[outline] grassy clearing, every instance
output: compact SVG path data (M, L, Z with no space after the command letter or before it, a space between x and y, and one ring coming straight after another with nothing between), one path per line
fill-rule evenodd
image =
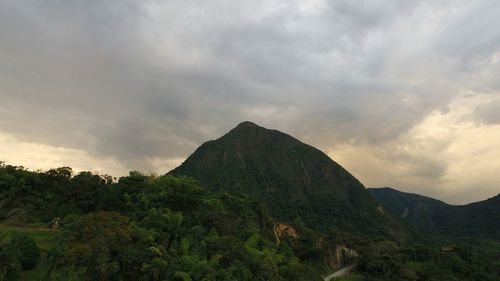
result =
M5 237L8 241L12 237L20 234L24 234L34 239L41 252L41 256L39 261L34 269L27 271L20 271L18 277L18 281L34 281L39 280L41 275L44 270L42 264L42 262L46 255L49 250L56 244L57 240L57 233L45 227L41 227L37 225L15 226L0 223L0 235Z
M25 234L29 236L34 239L40 249L42 253L47 252L55 244L56 240L57 233L47 228L43 228L36 226L29 226L31 225L23 226L15 226L3 224L0 223L0 233L1 233L7 236L7 239L15 235L21 234Z

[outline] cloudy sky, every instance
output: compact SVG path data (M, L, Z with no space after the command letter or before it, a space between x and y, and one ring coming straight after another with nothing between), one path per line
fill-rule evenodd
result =
M294 0L134 1L0 0L0 160L34 169L69 165L78 170L89 170L121 176L133 169L149 172L163 173L176 166L204 141L218 137L242 121L251 120L263 126L281 130L321 149L349 170L367 186L390 186L439 198L451 203L464 203L484 199L500 193L500 1L412 1L388 0L352 1Z

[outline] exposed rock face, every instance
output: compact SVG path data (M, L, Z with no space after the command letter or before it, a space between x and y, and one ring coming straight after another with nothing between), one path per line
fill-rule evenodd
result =
M359 256L359 254L354 250L349 248L342 244L338 245L333 249L328 247L328 255L326 258L325 262L333 269L337 269L347 264L351 261Z
M323 237L319 237L316 243L316 248L321 249L319 248L325 249L327 253L324 259L325 263L332 269L337 269L348 264L352 263L359 255L357 251L348 247L342 243L335 245L328 245L328 241Z
M293 238L295 241L298 237L298 234L296 230L290 225L285 223L276 223L274 226L273 231L278 243L279 244L283 238L288 236L289 237Z
M408 217L409 213L410 215L409 208L407 207L405 207L403 213L402 212L400 216L403 218L404 218Z

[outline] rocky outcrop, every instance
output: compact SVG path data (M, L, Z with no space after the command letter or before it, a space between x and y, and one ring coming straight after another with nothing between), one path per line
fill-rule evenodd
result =
M328 254L325 259L325 261L332 269L336 269L340 268L345 265L351 263L354 259L358 257L359 255L356 251L342 244L341 244L339 245L338 245L334 248L328 248Z
M283 238L288 236L294 240L298 239L298 234L296 230L291 225L284 223L275 223L273 229L274 234L278 244L280 243Z

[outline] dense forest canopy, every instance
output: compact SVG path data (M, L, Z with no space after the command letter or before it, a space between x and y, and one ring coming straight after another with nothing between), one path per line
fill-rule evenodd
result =
M359 254L343 262L358 264L357 271L368 280L498 280L499 267L484 252L454 244L452 249L443 249L443 244L425 245L421 243L405 244L388 240L368 240L355 234L330 232L327 236L297 218L294 222L288 222L296 231L298 236L284 234L277 237L274 231L278 221L270 215L268 206L243 194L223 192L213 193L201 187L192 179L185 177L145 175L134 171L128 176L117 179L88 172L73 173L70 167L35 172L2 163L0 167L0 280L319 280L333 270L328 262L328 252L340 244L352 249Z

